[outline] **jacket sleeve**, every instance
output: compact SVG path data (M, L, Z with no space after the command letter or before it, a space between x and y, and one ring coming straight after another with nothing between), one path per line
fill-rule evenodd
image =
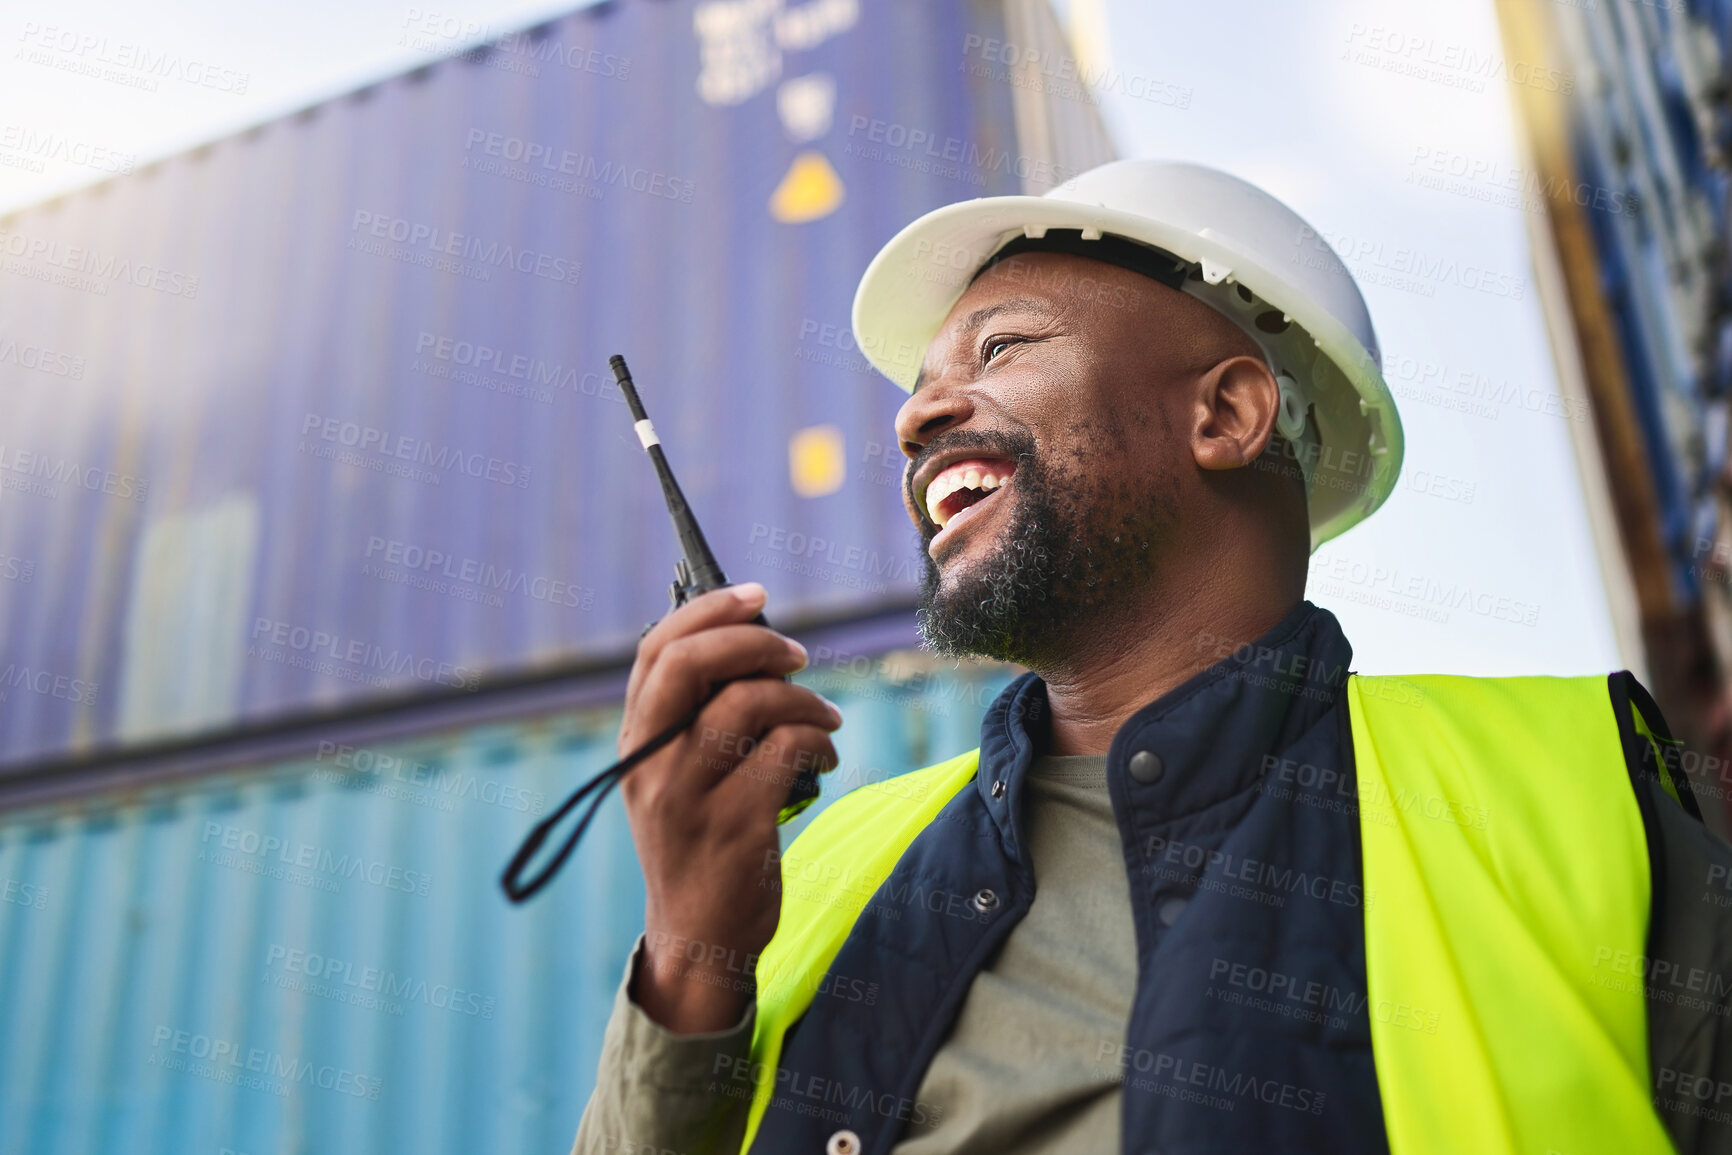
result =
M632 979L644 944L641 934L626 967L606 1029L595 1087L580 1124L571 1155L667 1155L710 1155L713 1151L733 1155L741 1148L750 1104L751 1084L727 1076L749 1060L756 1004L750 1003L738 1023L724 1031L678 1036L653 1021L632 999Z
M1687 1155L1727 1155L1732 1152L1732 847L1705 827L1684 768L1681 743L1672 737L1652 698L1629 673L1612 675L1612 697L1630 776L1647 835L1652 889L1647 954L1638 968L1647 998L1650 1078L1654 1104L1678 1151Z

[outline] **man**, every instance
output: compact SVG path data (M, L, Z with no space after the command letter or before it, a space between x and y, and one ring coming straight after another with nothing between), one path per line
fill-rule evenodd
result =
M1096 168L1043 198L985 198L932 212L890 242L865 274L854 309L860 347L911 396L897 417L908 510L927 547L919 626L935 652L1009 659L1030 669L992 704L977 751L840 798L780 856L775 819L798 765L833 765L838 711L812 692L770 677L731 681L683 738L635 771L622 787L647 883L646 931L622 985L576 1150L874 1153L1596 1151L1732 1150L1732 1048L1718 1047L1726 1012L1730 849L1704 832L1658 710L1628 674L1576 679L1358 678L1336 619L1303 599L1310 549L1373 512L1396 482L1402 438L1364 305L1348 273L1298 216L1256 188L1199 166L1130 160ZM632 672L619 744L624 752L685 714L717 681L799 669L801 648L751 621L765 594L742 585L694 599L647 633Z

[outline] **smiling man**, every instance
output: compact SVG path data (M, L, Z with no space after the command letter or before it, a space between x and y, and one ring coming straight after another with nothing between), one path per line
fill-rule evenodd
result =
M1045 197L985 198L929 213L887 244L863 277L853 319L861 347L910 397L897 416L908 511L926 546L919 629L937 653L1005 658L1029 668L989 709L977 750L838 799L781 855L775 825L795 765L833 762L838 711L808 690L770 677L731 681L684 736L635 771L622 786L648 888L646 927L618 995L578 1152L1136 1153L1732 1150L1732 1047L1720 1046L1732 980L1730 849L1705 832L1658 709L1628 673L1570 679L1360 678L1334 616L1303 599L1309 551L1372 513L1395 485L1403 442L1368 314L1347 270L1290 209L1234 177L1190 164L1127 160L1090 171ZM624 752L685 714L719 681L800 668L800 647L752 621L764 591L744 585L708 594L669 614L640 644L619 739Z

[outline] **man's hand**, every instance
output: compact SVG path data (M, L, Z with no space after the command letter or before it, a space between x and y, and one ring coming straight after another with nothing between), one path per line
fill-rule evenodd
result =
M775 932L780 910L777 817L797 774L805 769L831 770L838 760L828 734L842 724L835 706L810 690L780 679L806 665L806 651L799 644L751 621L765 603L764 587L750 582L705 593L670 613L643 637L630 675L618 745L622 756L676 722L700 703L716 683L741 678L726 685L687 731L631 771L620 784L647 888L645 957L633 979L634 999L652 1019L678 1034L722 1030L737 1021L751 993L753 962Z

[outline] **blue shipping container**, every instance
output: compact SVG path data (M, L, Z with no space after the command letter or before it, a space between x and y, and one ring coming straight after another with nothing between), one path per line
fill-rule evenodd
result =
M312 756L144 790L109 792L47 807L0 812L0 1151L15 1155L221 1155L428 1155L567 1151L591 1088L604 1025L643 912L643 884L620 804L612 800L558 880L526 907L508 907L495 880L525 829L577 783L612 761L617 712L563 713L385 744L322 743ZM825 797L976 746L983 709L1008 678L1001 672L894 679L821 671L801 676L841 704L848 722L835 738L842 764L825 779Z

